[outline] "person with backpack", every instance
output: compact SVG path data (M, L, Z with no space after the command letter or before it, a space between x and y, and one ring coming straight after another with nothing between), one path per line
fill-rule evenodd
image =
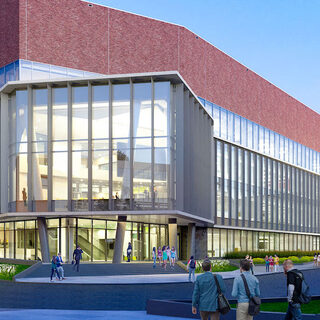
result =
M240 275L235 278L233 283L232 296L236 298L238 302L237 306L236 315L236 320L252 320L254 316L249 314L250 310L249 310L252 300L259 300L260 293L259 282L255 276L251 274L250 269L250 262L244 259L240 261Z
M196 259L195 261L194 256L191 256L187 264L187 269L189 272L189 282L194 282L195 280L195 275L196 263ZM192 277L192 281L191 279Z
M192 298L192 313L195 314L197 313L197 308L200 312L201 320L206 320L210 317L211 320L219 320L220 316L219 305L218 299L220 294L224 294L226 290L224 282L222 277L218 274L214 275L211 271L211 263L209 259L205 259L202 264L202 268L204 272L196 279ZM222 310L221 311L223 313L227 313Z
M299 270L295 269L293 263L290 259L286 259L283 264L284 273L286 274L287 278L288 307L286 315L284 320L301 320L302 318L301 307L301 303L306 303L310 302L311 298L309 291L309 288L304 279L303 273Z

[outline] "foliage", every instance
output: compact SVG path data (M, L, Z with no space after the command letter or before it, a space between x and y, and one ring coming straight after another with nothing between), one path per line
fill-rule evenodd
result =
M262 258L255 258L254 257L253 262L255 265L260 264L264 264L265 262L266 261Z
M311 256L304 256L300 258L300 263L310 262L313 261L313 257Z
M229 259L242 259L247 255L249 255L255 258L265 258L266 255L271 256L277 255L279 258L284 257L295 256L301 258L299 257L306 256L313 256L315 251L266 251L250 251L246 252L234 252L226 253L224 257L224 258Z
M29 267L28 265L12 264L0 264L0 279L3 280L12 280L15 275L25 270Z
M288 259L289 259L294 263L299 263L300 261L300 259L298 257L294 256L289 256Z
M283 262L289 258L286 257L283 257L279 258L279 263L282 264L283 264Z
M237 270L238 268L230 264L228 260L211 260L212 268L212 272L224 272ZM196 262L196 266L195 273L201 273L203 272L202 267L203 260L197 260Z

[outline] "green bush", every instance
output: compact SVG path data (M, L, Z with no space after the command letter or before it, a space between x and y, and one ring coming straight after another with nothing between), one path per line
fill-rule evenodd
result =
M304 263L313 261L313 257L311 256L304 256L300 258L300 263Z
M227 260L212 260L211 262L212 268L212 272L224 272L237 270L239 268L229 264L231 263ZM196 266L195 273L203 273L202 265L203 261L204 260L197 260L196 262Z
M226 253L224 257L224 258L229 259L244 259L246 255L250 255L254 258L265 258L266 255L270 256L271 254L272 256L276 255L280 258L282 257L295 256L301 258L299 257L308 256L312 256L314 255L314 251L250 251L242 252L236 251L238 252L234 252Z
M260 264L265 264L265 260L261 258L255 258L254 257L253 262L255 265Z
M0 279L5 280L12 280L15 275L30 267L27 265L9 264L1 263L0 264Z
M300 259L298 257L294 256L289 256L288 259L289 259L294 263L299 263L300 261Z
M286 257L283 257L279 258L279 263L282 264L283 264L283 262L289 258Z

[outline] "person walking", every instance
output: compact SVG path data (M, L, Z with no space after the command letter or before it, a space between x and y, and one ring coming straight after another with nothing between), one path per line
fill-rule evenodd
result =
M62 279L65 279L64 274L64 270L62 266L63 262L61 255L61 253L59 252L56 258L57 266L57 270L60 275Z
M167 247L165 246L163 246L162 250L163 266L166 271L166 269L168 256L167 255Z
M74 250L73 255L73 270L74 272L76 268L77 269L77 273L78 271L79 273L80 261L82 258L82 254L83 252L80 246L76 246L78 247Z
M176 256L176 252L175 247L172 247L171 252L171 263L173 269L175 265Z
M314 253L314 258L313 259L314 263L314 267L318 266L317 265L318 255L317 253Z
M218 310L218 293L219 291L217 286L218 284L223 294L225 293L225 285L223 279L220 275L211 273L211 263L209 259L205 259L202 264L202 268L204 273L198 276L195 282L193 294L192 299L192 313L196 314L198 309L200 311L200 315L202 320L208 320L209 316L211 320L220 320L220 314Z
M153 268L156 268L156 260L157 258L156 247L153 247L152 255L153 263Z
M317 266L320 267L320 255L318 252L317 261Z
M127 252L127 262L130 262L130 258L132 253L132 247L131 242L128 243Z
M287 277L287 285L288 303L288 307L286 315L284 320L302 320L301 309L301 305L299 302L299 297L301 293L302 287L303 274L298 270L294 268L293 262L289 259L284 261L283 266L284 272Z
M167 257L171 268L171 251L170 246L167 246L166 253L167 251Z
M265 258L266 272L269 272L269 258L267 255Z
M61 278L59 273L57 269L57 261L56 256L53 256L51 262L51 271L50 282L53 282L54 281L53 278L55 271L57 275L59 280L62 280L62 278Z
M255 296L259 297L260 295L259 281L255 276L250 273L250 264L248 260L240 260L240 271L241 275L238 276L234 279L232 292L232 296L236 298L238 301L236 313L236 320L251 320L254 318L248 314L249 302L249 298L246 292L244 280L245 282L246 280L251 296Z
M279 272L280 270L279 262L279 258L276 254L274 257L275 271L275 272Z
M162 258L162 252L161 247L158 247L158 252L159 266L161 266Z
M253 270L254 264L253 259L251 255L248 260L250 264L250 270L253 276L254 272L254 268Z
M187 264L187 269L189 272L189 282L194 282L195 280L195 275L196 263L196 259L195 261L194 256L191 256ZM192 281L191 279L192 277Z
M273 272L274 270L274 260L272 256L269 257L270 272Z

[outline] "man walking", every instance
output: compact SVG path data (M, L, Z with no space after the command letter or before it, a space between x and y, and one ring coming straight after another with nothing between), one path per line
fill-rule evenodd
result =
M254 318L248 314L249 303L249 299L246 292L245 287L244 281L241 275L242 275L244 276L248 286L251 296L260 296L259 281L255 276L250 273L250 262L247 260L240 260L240 268L241 276L237 276L234 280L232 292L233 297L237 298L238 302L237 306L236 317L237 320L251 320Z
M78 247L74 250L73 254L73 258L74 262L73 268L74 272L77 267L77 272L79 272L80 261L82 258L82 254L83 252L81 248L79 247L81 246L76 246Z
M294 264L290 259L286 259L283 264L284 273L286 274L287 278L287 283L288 305L288 309L286 315L285 320L302 320L301 309L301 305L299 302L299 297L301 293L303 276L301 272L294 268Z
M130 262L130 259L132 251L132 247L131 242L128 243L127 254L127 262Z
M63 262L61 255L61 253L59 252L56 258L57 266L57 270L59 275L61 275L61 278L64 279L65 279L64 274L64 270L62 266Z
M211 263L209 259L205 259L203 262L202 267L204 271L204 274L199 275L196 280L195 283L192 300L192 313L195 314L197 313L197 308L199 309L202 320L209 320L209 316L211 320L219 320L220 316L218 309L218 293L217 282L219 285L222 293L226 292L224 282L222 277L218 274L214 275L211 272Z

